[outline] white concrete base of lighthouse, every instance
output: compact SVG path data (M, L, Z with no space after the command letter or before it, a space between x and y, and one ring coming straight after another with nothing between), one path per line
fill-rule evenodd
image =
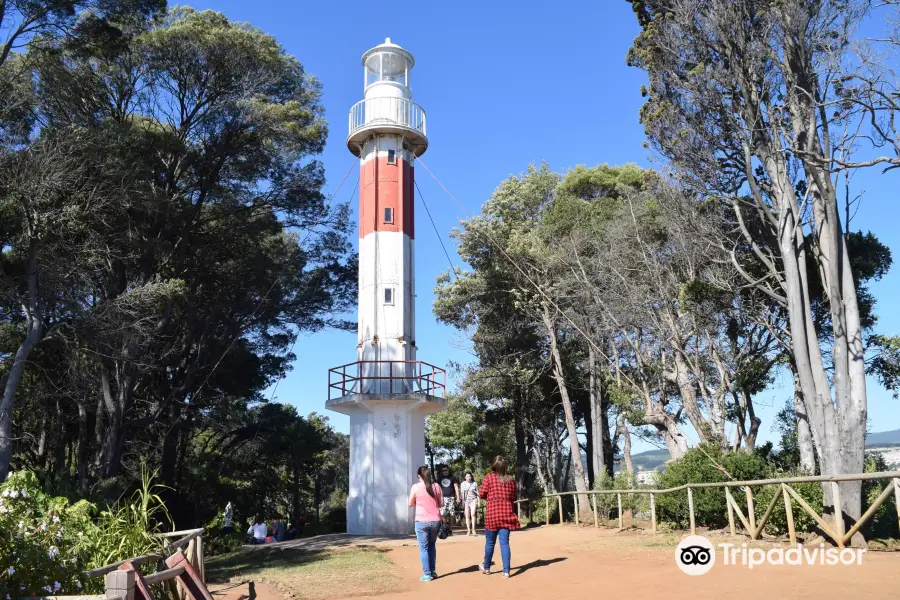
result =
M414 509L407 506L410 486L417 481L416 469L425 463L424 420L426 416L443 410L448 405L445 399L421 393L403 394L351 394L330 400L326 404L327 408L350 416L350 462L349 495L347 501L347 533L354 535L404 535L414 532Z

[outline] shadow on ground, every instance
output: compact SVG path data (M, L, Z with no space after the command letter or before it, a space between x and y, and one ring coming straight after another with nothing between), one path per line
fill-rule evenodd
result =
M534 568L538 568L547 566L567 560L565 557L558 557L553 559L539 559L523 565L511 573L511 577L519 576L526 571Z
M288 548L272 545L264 547L256 547L254 552L242 551L208 560L206 566L208 579L215 582L227 582L237 576L249 576L258 575L264 570L295 567L319 561L329 557L330 553L325 550L312 550Z
M530 569L544 567L567 560L564 556L551 559L542 559L536 560L521 566L512 568L510 576L513 577L520 575ZM445 574L440 577L442 579L453 575L462 574L475 573L479 572L479 565L474 565L463 568ZM498 563L492 562L492 567Z

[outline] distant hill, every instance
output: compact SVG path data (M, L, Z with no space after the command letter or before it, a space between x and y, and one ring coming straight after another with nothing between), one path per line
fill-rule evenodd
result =
M664 449L656 449L634 454L632 457L636 470L639 468L644 471L662 470L662 468L670 458L668 451ZM897 430L871 433L867 436L866 444L867 448L900 446L900 429ZM615 468L616 473L620 470L622 461L616 461Z
M633 462L636 470L652 471L660 469L670 458L669 451L662 449L655 449L632 455ZM616 473L620 469L621 461L617 461L615 467Z
M866 447L874 447L878 446L900 444L900 429L895 430L868 434L866 441Z

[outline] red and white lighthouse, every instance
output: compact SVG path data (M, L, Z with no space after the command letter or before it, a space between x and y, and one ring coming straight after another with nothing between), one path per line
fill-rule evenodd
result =
M406 503L410 485L416 481L415 469L424 462L424 416L444 408L445 371L418 360L415 330L414 225L414 160L427 150L425 111L412 100L410 83L413 55L388 39L363 54L365 98L350 109L347 148L360 159L358 338L357 361L330 370L328 408L351 416L350 492L347 503L348 533L365 535L404 534L413 530L413 515Z

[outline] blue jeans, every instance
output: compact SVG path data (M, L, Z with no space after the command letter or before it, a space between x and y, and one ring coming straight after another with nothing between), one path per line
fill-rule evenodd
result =
M510 550L509 541L510 529L493 530L485 529L485 556L483 565L485 569L489 569L492 561L497 538L499 537L501 554L504 573L509 573L510 567Z
M424 575L429 576L435 573L436 555L436 543L438 536L440 525L439 521L433 522L415 522L415 531L418 543L420 558Z

